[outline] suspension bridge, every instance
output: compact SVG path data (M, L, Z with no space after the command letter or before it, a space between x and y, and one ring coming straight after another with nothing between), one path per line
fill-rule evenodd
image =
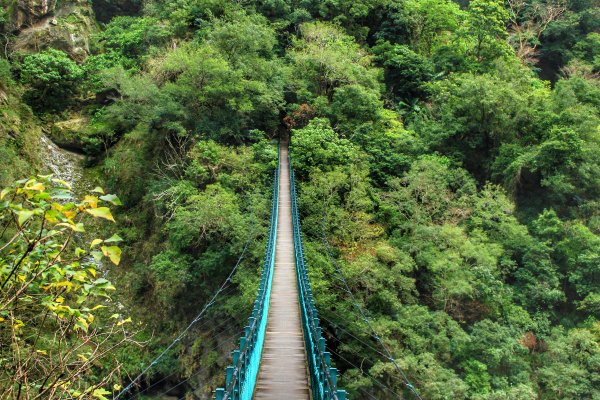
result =
M278 165L274 172L269 233L258 291L251 314L239 340L239 346L232 354L232 363L225 370L225 386L214 391L214 400L346 400L346 392L337 387L337 369L331 366L331 354L327 349L310 285L305 258L294 171L288 152L288 141L281 141L279 148ZM112 399L117 400L126 395L148 371L158 364L169 351L174 348L226 290L248 248L250 235L243 252L227 278L211 299L185 329L136 377ZM369 335L380 345L384 352L376 351L395 367L406 388L418 400L422 399L375 330L368 317L353 294L331 252L325 236L324 240L329 257L360 316L370 330ZM403 397L339 354L334 354L371 379L392 396L399 399ZM173 373L156 382L138 393L138 397L174 375ZM176 389L206 369L202 369L170 389ZM370 393L364 392L367 397L375 399ZM368 343L360 342L372 349Z
M304 255L294 175L288 155L288 141L281 143L278 166L274 180L269 238L258 293L253 310L238 349L233 352L233 364L226 369L226 385L215 392L216 400L276 399L303 400L345 400L346 392L337 388L337 370L331 367L330 356L326 349L307 273Z

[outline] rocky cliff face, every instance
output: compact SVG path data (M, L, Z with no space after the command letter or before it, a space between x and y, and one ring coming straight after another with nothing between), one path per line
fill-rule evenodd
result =
M41 21L45 18L53 14L55 10L57 2L56 0L18 0L14 8L13 29L18 30L24 29L34 25Z
M74 60L83 61L90 52L90 38L98 29L91 3L87 0L63 0L59 2L55 0L17 0L5 7L11 14L11 20L7 27L17 36L10 45L13 51L25 53L35 52L49 48L54 48L66 51Z

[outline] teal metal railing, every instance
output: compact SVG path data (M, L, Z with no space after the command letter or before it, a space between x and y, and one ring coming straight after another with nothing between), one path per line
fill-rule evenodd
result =
M275 255L277 236L279 193L279 181L280 157L278 157L278 165L274 174L269 235L257 297L248 324L245 328L245 334L240 339L239 348L232 353L233 362L226 370L226 381L225 388L220 388L215 391L215 400L251 400L255 388L265 336L270 300L275 260Z
M319 320L312 293L304 254L302 233L298 208L298 201L295 180L291 157L289 162L292 211L293 233L296 268L299 291L299 301L301 309L305 345L309 366L312 400L346 400L346 392L337 388L337 368L331 368L330 353L326 351L326 342L322 334L322 329L319 325Z

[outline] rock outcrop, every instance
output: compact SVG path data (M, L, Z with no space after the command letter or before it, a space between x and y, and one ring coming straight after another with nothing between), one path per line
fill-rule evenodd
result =
M82 61L90 54L90 37L99 30L97 25L92 7L88 0L63 0L59 2L55 0L17 0L13 7L11 26L16 38L12 44L12 51L24 53L36 52L49 48L54 48L65 51L75 60Z
M75 117L68 120L57 122L52 125L49 132L47 134L52 141L61 148L81 153L84 151L84 144L81 139L81 132L89 125L89 119L82 117Z
M19 31L35 25L54 13L57 5L57 0L17 0L14 10L13 28Z

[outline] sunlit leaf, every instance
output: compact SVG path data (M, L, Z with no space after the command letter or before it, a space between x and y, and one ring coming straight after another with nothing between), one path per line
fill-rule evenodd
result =
M118 246L102 246L101 249L103 254L109 258L113 264L118 265L119 265L121 257L122 251Z
M102 218L115 222L115 221L111 213L109 208L105 207L98 207L100 208L90 209L86 209L85 211L91 215L96 218Z
M29 184L25 186L25 189L29 190L38 191L43 191L45 190L45 186L40 182L32 182L32 184Z
M78 213L74 210L67 210L69 211L64 211L63 214L66 218L71 219L73 219L77 214Z
M122 202L116 195L110 194L107 195L101 196L100 199L111 203L114 205L118 206L122 205Z
M107 395L111 393L105 389L101 388L98 389L94 390L94 393L93 391L92 396L100 400L109 400L103 395Z
M56 189L51 192L51 195L53 199L58 200L69 200L73 198L73 196L71 192L67 189Z
M95 193L103 194L105 193L103 189L100 187L96 187L91 191Z
M131 323L132 321L131 317L128 317L128 318L121 321L116 324L118 326L119 326L123 325L127 323Z
M51 195L49 193L45 192L41 192L33 196L33 199L36 201L49 200L51 199Z
M84 199L84 203L89 205L92 208L97 208L98 204L98 197L89 195L86 195Z
M46 211L45 218L48 222L53 223L55 223L59 222L58 216L59 218L60 214L57 210L53 209L51 209Z
M57 224L57 226L63 226L68 228L74 231L75 232L81 232L81 233L85 232L85 228L83 223L59 223L61 224Z
M75 321L75 327L84 331L87 332L89 325L87 321L82 317L78 317Z
M104 241L101 239L94 239L91 243L90 248L92 248L102 243Z
M34 215L34 212L30 210L21 210L19 211L15 211L18 217L18 222L21 226Z

